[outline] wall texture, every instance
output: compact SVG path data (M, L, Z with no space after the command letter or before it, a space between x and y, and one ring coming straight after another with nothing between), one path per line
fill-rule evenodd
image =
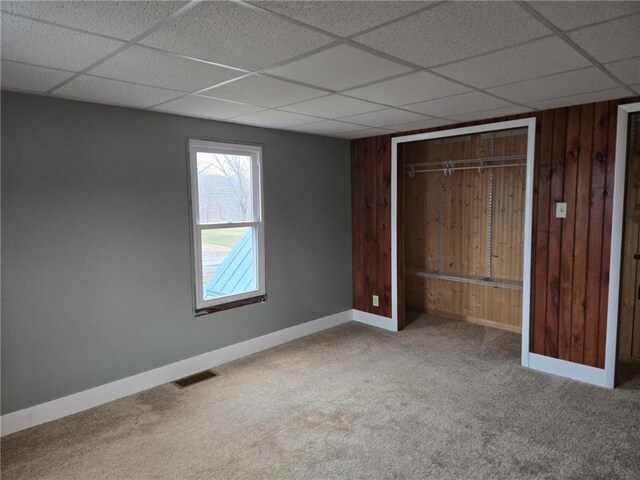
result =
M2 106L2 414L7 413L96 386L241 341L351 308L350 170L348 141L114 107L4 92ZM195 318L192 303L186 149L187 137L264 144L264 184L268 302Z
M537 121L535 189L534 193L533 272L531 352L603 368L608 294L614 156L617 107L621 104L640 100L636 97L618 100L532 113L430 129L422 132L535 116ZM353 303L355 309L387 316L391 316L390 220L391 135L352 141ZM568 218L562 221L555 218L556 201L568 201ZM380 307L372 307L371 295L380 295Z

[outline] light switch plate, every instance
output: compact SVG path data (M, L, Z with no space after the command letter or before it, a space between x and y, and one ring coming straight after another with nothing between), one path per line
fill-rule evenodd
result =
M556 204L556 218L566 218L567 216L567 203L565 202L559 202L557 203Z

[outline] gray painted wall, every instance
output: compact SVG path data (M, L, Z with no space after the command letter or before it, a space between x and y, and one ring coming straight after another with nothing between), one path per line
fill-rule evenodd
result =
M348 141L315 136L59 99L2 92L2 414L7 413L67 395L241 341L351 308L350 154ZM264 186L268 302L195 318L192 303L187 176L185 144L187 137L264 144Z

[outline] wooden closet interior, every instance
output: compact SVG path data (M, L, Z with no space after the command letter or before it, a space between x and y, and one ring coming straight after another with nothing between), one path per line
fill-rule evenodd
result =
M627 139L627 161L624 218L623 231L621 286L620 291L618 334L618 356L619 362L618 375L620 382L626 374L640 374L640 113L629 115L629 127Z
M517 332L521 332L525 196L527 151L527 128L521 128L405 143L400 146L399 154L402 183L401 202L403 255L404 313L408 321L427 314L467 321Z

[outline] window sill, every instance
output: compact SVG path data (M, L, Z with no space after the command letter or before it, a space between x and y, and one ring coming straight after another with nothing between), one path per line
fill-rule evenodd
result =
M210 314L243 306L258 303L264 303L267 299L267 294L257 296L212 306L200 308L195 310L195 316L197 317Z

